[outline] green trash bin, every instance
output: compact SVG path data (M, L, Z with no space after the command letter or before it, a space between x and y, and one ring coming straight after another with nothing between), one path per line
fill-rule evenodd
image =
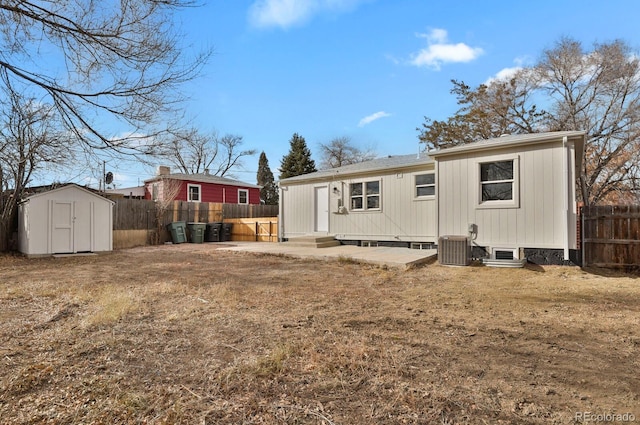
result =
M176 244L185 243L187 242L186 227L186 223L183 221L173 222L168 224L167 226L172 238L172 242Z
M206 229L206 223L195 223L191 222L187 224L189 232L189 238L191 243L204 243L204 237Z

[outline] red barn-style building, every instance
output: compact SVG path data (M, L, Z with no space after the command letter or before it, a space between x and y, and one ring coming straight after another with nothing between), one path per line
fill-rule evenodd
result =
M209 202L233 204L260 204L260 186L222 177L211 175L206 172L201 174L187 174L177 173L171 174L169 167L161 166L158 170L158 174L153 178L145 180L145 199L162 201L166 198L173 198L173 200L195 202Z

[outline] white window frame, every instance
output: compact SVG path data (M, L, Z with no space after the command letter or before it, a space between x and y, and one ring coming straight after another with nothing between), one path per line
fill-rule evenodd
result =
M350 182L348 187L349 189L349 210L354 212L375 211L381 211L382 207L382 181L379 179L374 179L370 180L367 180ZM378 193L369 195L366 193L367 183L372 183L377 181L378 185ZM351 191L352 186L357 184L362 185L362 194L360 195L352 196ZM372 208L368 208L368 197L378 197L378 207ZM353 208L353 198L362 198L362 208Z
M414 183L413 187L414 193L414 199L434 199L436 195L436 175L435 171L428 171L430 172L425 172L414 175L413 183ZM425 175L433 175L433 183L427 184L418 184L417 179L421 176ZM427 187L433 187L434 191L433 195L418 195L418 189Z
M187 186L187 201L192 202L201 202L202 196L202 192L201 185L188 183ZM191 187L192 188L197 188L198 190L198 199L192 199Z
M249 191L246 189L238 189L238 204L249 204ZM246 202L241 202L240 199L240 195L243 191L245 194Z
M520 208L520 176L519 165L520 159L518 155L499 155L476 161L476 176L477 178L476 185L478 193L477 196L477 208L483 209L500 208ZM503 180L494 180L487 182L482 182L481 173L481 165L499 162L504 162L506 161L512 161L513 165L513 179ZM482 196L482 188L483 184L498 183L504 183L507 182L512 182L512 199L508 200L493 200L483 201Z

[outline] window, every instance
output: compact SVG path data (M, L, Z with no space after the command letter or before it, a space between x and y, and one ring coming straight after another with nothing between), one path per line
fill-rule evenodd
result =
M158 199L158 185L157 183L153 183L152 186L152 199L153 201L157 201Z
M481 198L481 202L494 201L506 201L514 199L514 160L500 161L480 164Z
M435 196L435 173L428 173L430 174L415 175L415 197Z
M243 189L239 189L238 192L238 203L241 204L248 204L248 190Z
M201 200L201 185L189 184L187 186L188 196L187 200L191 202L200 202Z
M513 157L506 159L504 156L496 161L478 163L480 179L478 202L480 207L489 208L515 208L519 207L518 159Z
M367 182L354 183L350 184L350 190L351 210L369 210L380 209L380 181L371 181Z

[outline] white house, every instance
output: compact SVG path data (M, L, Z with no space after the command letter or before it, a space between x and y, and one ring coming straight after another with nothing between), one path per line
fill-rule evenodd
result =
M280 180L280 236L282 240L307 235L330 235L346 244L367 244L373 242L380 245L418 247L437 245L439 237L453 235L468 236L472 242L474 256L494 258L510 254L517 259L536 257L541 262L559 262L568 260L577 249L575 185L582 165L585 134L582 130L507 136L431 152L427 155L394 156Z
M86 189L74 184L70 184L58 188L29 196L20 203L18 214L19 227L18 231L19 251L29 256L43 256L62 253L97 252L112 251L113 206L114 202Z

